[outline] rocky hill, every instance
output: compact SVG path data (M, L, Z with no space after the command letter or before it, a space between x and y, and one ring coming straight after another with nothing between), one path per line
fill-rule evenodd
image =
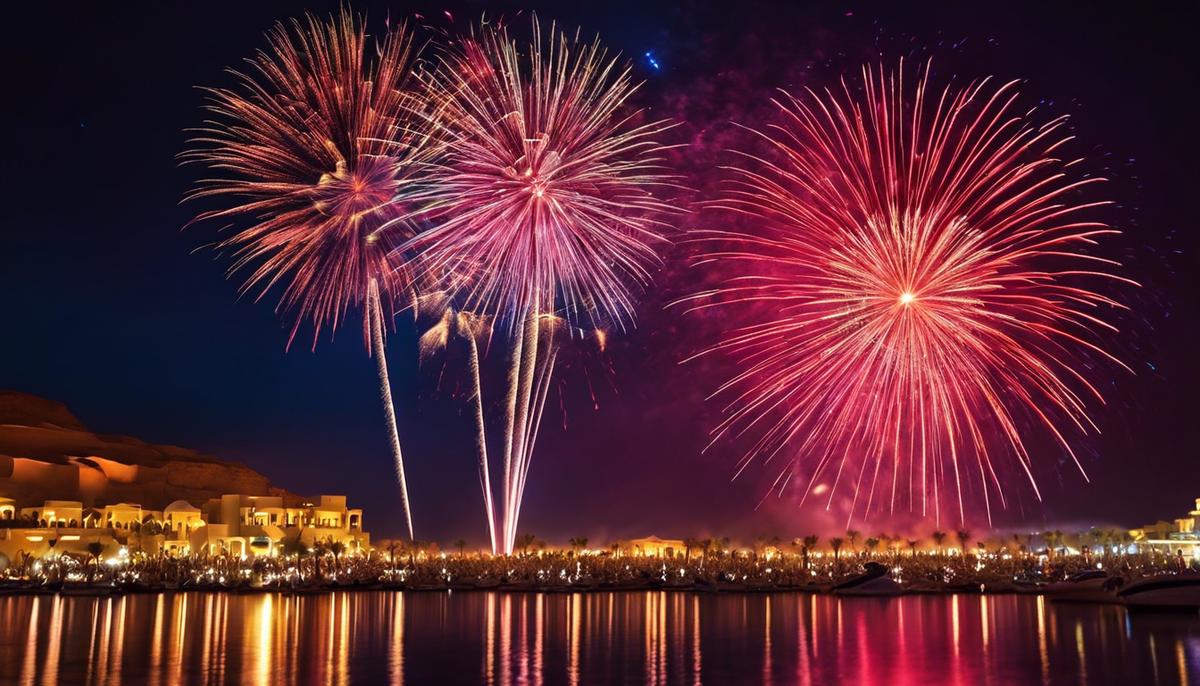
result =
M297 497L287 491L271 486L267 477L242 464L227 461L186 448L148 443L128 436L93 433L64 404L33 395L11 391L0 391L0 495L16 499L20 506L36 505L48 499L82 500L87 505L127 502L139 503L150 509L161 509L174 500L184 499L197 505L225 493Z

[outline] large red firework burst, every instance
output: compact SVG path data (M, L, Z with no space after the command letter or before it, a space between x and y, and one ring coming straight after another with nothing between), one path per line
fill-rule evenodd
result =
M1088 414L1089 404L1103 401L1087 370L1095 358L1121 364L1099 345L1098 331L1113 329L1105 314L1122 306L1096 289L1104 280L1128 281L1112 273L1117 263L1087 252L1098 238L1117 231L1087 217L1100 204L1077 199L1098 180L1077 171L1075 162L1056 157L1066 139L1063 117L1041 123L1018 107L1015 81L997 86L987 80L931 92L928 67L912 79L902 66L894 72L864 68L862 84L776 99L781 121L755 133L766 151L732 167L730 183L716 207L739 214L750 229L704 232L702 263L723 265L734 276L688 300L695 307L739 307L755 320L726 334L707 352L727 351L739 362L738 372L715 393L726 401L726 415L714 437L749 435L752 442L737 471L757 459L783 461L775 486L780 492L795 476L808 496L816 483L831 484L830 494L853 492L849 516L902 506L940 518L946 508L965 518L967 501L978 502L990 514L994 498L1003 506L1010 472L1023 473L1039 498L1028 432L1048 434L1081 467L1070 436L1097 430Z
M242 289L265 295L273 286L283 286L278 309L292 324L290 343L304 323L313 325L314 344L324 326L336 330L351 308L365 303L372 278L376 280L385 306L405 295L403 262L397 262L392 248L408 236L403 222L387 223L399 214L391 202L415 166L414 161L424 150L413 133L411 77L413 56L411 36L404 28L389 31L378 41L370 38L354 15L345 11L327 22L311 15L274 26L267 34L269 47L248 61L248 71L231 70L238 83L237 88L207 88L209 121L194 133L183 161L205 165L217 175L200 181L186 199L222 198L227 205L200 213L195 221L243 221L219 246L236 256L230 272L246 271Z

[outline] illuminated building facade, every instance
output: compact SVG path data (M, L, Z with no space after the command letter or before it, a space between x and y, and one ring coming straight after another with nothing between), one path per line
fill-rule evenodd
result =
M1195 500L1195 508L1184 517L1178 518L1172 522L1162 521L1129 531L1139 548L1147 550L1155 550L1173 555L1200 560L1200 497Z
M118 503L91 509L79 501L48 500L39 505L20 507L13 498L0 497L0 565L26 554L36 558L55 554L110 557L121 551L179 555L198 554L224 554L240 556L275 555L292 544L296 550L324 545L337 546L347 556L370 552L370 536L363 528L363 510L347 507L345 496L325 495L286 504L283 497L230 494L209 500L201 508L181 499L173 502L160 511L145 509L140 504Z
M633 556L640 557L666 557L683 556L687 550L684 541L673 539L662 539L654 535L643 538L630 540L627 545Z

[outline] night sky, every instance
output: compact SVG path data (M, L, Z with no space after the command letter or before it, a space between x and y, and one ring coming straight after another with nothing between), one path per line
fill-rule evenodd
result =
M399 534L402 524L374 375L356 322L318 344L284 350L288 331L268 301L241 300L209 244L215 227L181 228L197 209L177 204L199 171L176 165L186 134L201 118L199 85L231 85L224 71L263 45L262 31L305 8L325 13L338 3L214 3L91 3L51 5L29 17L7 17L5 182L0 251L5 326L0 339L0 386L64 401L92 429L191 447L252 465L281 486L300 493L343 492L366 511L366 525L377 535ZM640 2L487 4L488 13L514 15L523 8L594 33L632 59L647 86L638 103L683 121L674 142L695 144L679 162L693 187L705 188L704 171L721 162L730 120L753 121L775 87L823 86L875 59L934 58L936 76L1024 78L1023 94L1052 114L1069 113L1088 168L1113 179L1104 191L1119 204L1105 217L1126 234L1106 247L1144 287L1122 297L1135 309L1108 345L1136 370L1136 377L1108 368L1096 374L1110 404L1094 413L1105 434L1079 444L1093 483L1066 466L1042 488L1047 500L1007 514L1027 528L1102 523L1133 525L1182 514L1200 494L1200 429L1194 400L1200 387L1197 263L1197 59L1194 34L1200 15L1195 3L1125 4L1118 9L1064 8L1045 2L906 8L843 3L794 8L793 4ZM728 368L677 364L699 346L696 325L662 306L688 285L678 248L643 303L638 331L613 338L605 360L579 357L561 375L565 391L551 398L530 476L521 528L553 541L580 534L592 537L800 534L837 527L817 505L798 510L786 497L753 511L773 472L757 470L730 484L737 448L727 445L699 454L718 412L702 398ZM453 371L435 360L418 367L412 319L401 317L388 347L419 539L482 541L486 535L472 452L468 405L454 394ZM437 28L463 28L486 9L483 4L358 3L373 26L420 11Z

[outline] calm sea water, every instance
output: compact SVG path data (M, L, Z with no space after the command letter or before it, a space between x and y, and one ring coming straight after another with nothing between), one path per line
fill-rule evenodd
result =
M273 684L277 683L542 684L917 684L1200 684L1200 617L1131 615L1118 606L1056 605L1031 596L908 596L894 599L840 598L804 594L734 595L640 592L561 595L481 593L411 593L363 592L297 597L275 595L153 594L100 599L45 596L0 598L0 684Z

